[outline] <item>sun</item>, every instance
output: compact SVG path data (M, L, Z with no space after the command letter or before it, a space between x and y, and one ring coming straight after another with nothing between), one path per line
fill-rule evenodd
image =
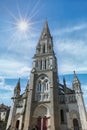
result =
M22 20L17 23L17 27L19 31L24 32L28 31L29 27L29 23L27 21L23 20Z
M16 43L20 43L20 41L24 42L24 40L28 40L37 35L36 30L38 33L38 29L36 28L36 24L40 23L42 21L35 21L36 17L35 19L36 15L40 12L39 11L37 7L39 3L39 0L36 4L36 1L35 4L32 9L31 11L29 7L29 6L23 9L23 11L21 10L19 2L17 2L16 10L18 11L14 12L13 11L8 9L7 7L6 10L11 17L9 17L10 19L1 23L4 25L3 23L4 23L8 24L6 26L7 28L4 28L5 26L3 26L2 29L3 32L9 32L11 33L10 37L11 41L11 44L16 41ZM8 47L11 48L12 44L11 46Z

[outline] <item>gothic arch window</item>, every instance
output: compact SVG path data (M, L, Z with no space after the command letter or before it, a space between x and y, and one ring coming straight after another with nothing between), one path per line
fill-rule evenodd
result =
M46 70L46 58L44 62L45 66L44 64Z
M40 47L39 45L36 49L36 53L39 54L40 52Z
M42 70L42 59L40 62L40 70Z
M49 52L51 52L51 45L49 45Z
M74 130L79 130L79 124L77 119L75 117L73 120L73 124Z
M48 92L48 82L46 82L46 89Z
M41 82L38 82L37 91L40 92L41 90Z
M45 43L43 46L43 53L45 53Z
M47 91L48 89L48 82L47 84Z
M37 80L36 87L35 99L36 98L35 100L40 101L48 101L50 96L50 92L49 88L50 90L49 84L49 80L45 75L43 76L42 76Z
M35 66L37 69L38 65L38 60L36 60L35 62Z
M64 110L62 108L60 111L61 121L61 123L64 123Z

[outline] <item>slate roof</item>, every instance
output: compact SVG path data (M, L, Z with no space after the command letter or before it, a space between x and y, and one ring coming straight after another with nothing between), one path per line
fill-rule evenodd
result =
M10 107L3 104L3 103L1 104L0 105L0 110L4 109L5 110L9 110L10 108Z

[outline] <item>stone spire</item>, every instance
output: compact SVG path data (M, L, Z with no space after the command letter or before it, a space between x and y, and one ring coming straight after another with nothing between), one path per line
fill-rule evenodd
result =
M73 85L74 90L79 91L77 92L81 91L81 84L74 70L74 74Z
M21 88L20 85L20 79L19 77L16 87L14 89L14 95L16 96L20 95Z
M76 85L74 84L79 85L80 85L80 82L74 70L74 75L73 84Z
M34 58L32 72L39 71L44 71L48 70L52 69L50 70L55 69L57 72L57 63L55 54L53 48L53 42L50 32L47 21L46 21L43 28L39 41L36 47L36 53L33 58Z
M46 38L52 38L50 32L48 24L48 22L46 21L43 28L41 35L40 40Z
M46 21L43 28L39 41L36 47L36 55L41 54L53 53L53 43L52 36L51 36L48 24L48 22Z

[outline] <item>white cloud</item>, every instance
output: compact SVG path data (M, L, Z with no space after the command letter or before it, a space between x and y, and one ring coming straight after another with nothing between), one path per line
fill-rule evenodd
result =
M6 105L11 105L12 102L11 97L13 96L11 92L6 93L8 92L5 93L2 93L0 90L0 104L3 103Z
M23 39L17 39L17 41L15 37L12 41L11 39L2 45L0 46L4 46L1 48L3 48L1 52L0 50L0 75L6 77L24 77L29 76L29 75L31 68L32 62L32 58L35 53L35 47L37 43L35 42L39 39L36 40L37 34L33 33L32 36L33 34L33 38L32 38L28 36L27 38ZM5 49L6 47L6 51L3 51L3 49Z
M4 86L4 78L0 76L0 86Z
M14 87L13 89L13 86L9 85L7 85L3 84L5 85L0 85L0 90L2 90L13 91Z
M25 66L21 68L20 69L17 73L19 73L17 74L21 76L19 77L24 77L29 76L31 68L30 68L26 66Z
M9 59L11 60L7 59L2 59L4 60L0 59L0 64L1 62L0 67L0 72L1 76L13 78L14 77L20 77L21 75L19 74L22 74L22 77L24 73L24 76L28 76L30 74L28 74L30 71L30 69L27 64L20 61L19 61L12 59L14 60Z
M77 41L71 41L67 39L64 43L63 41L57 42L61 44L57 44L57 46L56 44L57 48L56 50L58 50L58 55L60 55L59 59L60 65L60 67L61 71L65 73L70 72L76 70L82 72L87 72L87 66L86 68L87 63L86 59L87 55L87 47L85 42L83 41L75 40Z
M82 56L80 58L83 56L85 55L83 54L87 55L86 50L87 52L87 48L86 43L85 41L78 40L80 39L74 40L74 38L71 39L67 39L63 41L61 40L59 40L56 46L58 47L58 51L62 53L65 53L75 56L79 58L78 56ZM61 44L58 44L59 43Z
M76 31L83 31L81 30L87 29L87 23L81 23L83 24L73 25L69 26L71 25L69 25L65 27L60 29L60 28L57 30L58 29L54 30L53 34L56 35L62 35L66 33L72 33ZM79 32L77 32L77 33L78 33Z
M13 91L13 87L14 86L10 85L5 84L5 79L2 77L0 77L0 88L1 92L3 90Z
M56 29L55 33L56 32L60 32L54 35L54 44L56 55L58 59L59 73L73 73L71 72L75 70L78 71L80 74L80 72L87 73L87 59L86 61L87 53L87 32L86 27L87 29L87 24L81 24L81 25L70 27L72 28L67 27L67 30L65 26L65 28L60 30L61 29ZM73 34L74 31L79 31L77 32ZM66 33L67 31L67 35ZM58 34L60 33L60 35Z
M54 41L55 51L57 55L58 61L59 61L58 63L59 73L72 73L73 70L75 70L79 72L83 72L87 73L87 61L85 60L87 56L87 52L86 54L87 48L87 44L86 46L87 41L86 37L87 33L87 31L84 32L85 28L87 28L87 24L85 23L83 24L81 24L72 26L68 26L61 29L57 29L53 32L54 36ZM37 43L35 42L39 40L38 39L37 34L34 34L34 37L32 41L32 38L24 40L20 42L13 41L15 42L14 43L10 42L12 44L6 45L9 47L8 52L7 52L1 57L0 62L1 63L0 65L1 71L0 69L1 75L5 75L15 77L15 76L18 77L18 76L21 77L21 76L23 77L27 75L29 75L30 69L31 69L32 61L31 59L32 57L35 53L35 47ZM75 32L75 35L72 34L75 30L76 34ZM80 38L77 36L81 35L82 33L82 35ZM83 39L83 35L85 36L84 41ZM69 38L70 33L71 35ZM79 32L76 32L77 30ZM67 31L67 35L66 33ZM11 58L8 58L9 57Z
M11 104L11 98L13 95L13 91L14 87L11 85L7 85L5 82L4 78L2 77L0 77L0 103L4 103L8 105Z

